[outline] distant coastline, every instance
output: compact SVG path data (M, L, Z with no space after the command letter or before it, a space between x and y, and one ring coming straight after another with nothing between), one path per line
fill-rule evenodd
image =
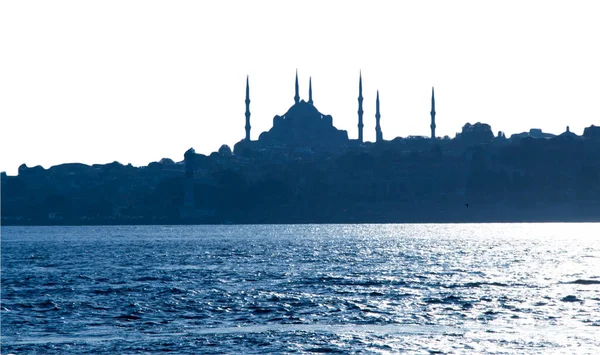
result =
M594 202L585 204L574 204L515 207L487 205L470 206L467 211L466 206L442 206L438 205L413 208L411 212L400 215L394 215L395 210L377 211L371 210L368 215L353 214L346 212L317 216L308 217L300 213L283 217L284 212L294 213L291 211L280 210L280 215L260 216L255 213L251 216L219 216L192 218L146 217L141 216L124 218L88 218L76 220L54 219L2 219L2 226L82 226L135 225L220 225L269 224L422 224L500 223L600 223L600 202Z
M591 125L579 136L566 127L565 132L555 135L534 129L507 137L500 131L496 136L486 123L466 123L454 138L436 136L435 95L431 90L430 137L413 136L384 139L384 122L379 109L379 94L376 100L376 142L363 141L362 76L359 80L357 139L348 139L348 132L336 128L330 115L322 114L313 104L311 83L308 101L301 100L296 76L294 103L285 114L274 116L272 128L254 141L250 139L250 88L246 81L245 137L232 148L226 145L209 155L197 154L191 147L179 162L166 158L142 167L113 163L101 165L65 164L49 168L20 166L16 177L1 173L2 225L190 224L373 223L549 222L600 222L600 127Z
M283 146L270 149L241 149L234 153L226 146L207 157L189 150L181 163L165 159L140 167L115 163L101 165L65 164L49 168L20 166L18 176L1 175L2 207L0 224L6 225L218 224L345 223L472 223L495 222L600 222L600 137L591 134L581 137L559 136L551 138L526 137L517 139L492 138L483 142L471 142L469 133L453 139L428 139L412 138L364 145L333 152L297 150ZM587 132L597 132L600 127L594 127Z

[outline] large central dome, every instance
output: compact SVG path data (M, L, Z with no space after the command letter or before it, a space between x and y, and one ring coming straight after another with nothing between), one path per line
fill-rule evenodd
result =
M340 145L348 142L348 135L346 131L337 129L333 125L331 116L322 114L313 104L302 100L295 104L282 116L276 115L273 120L273 127L268 131L261 134L259 138L260 142L267 144L280 145L293 145L309 147L314 146L323 146Z

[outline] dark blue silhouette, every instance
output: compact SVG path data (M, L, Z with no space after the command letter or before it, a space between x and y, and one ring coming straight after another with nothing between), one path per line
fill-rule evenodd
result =
M246 87L246 98L245 102L246 106L246 110L245 114L246 118L246 126L245 124L246 135L245 139L246 141L250 141L250 131L251 127L250 122L250 114L251 116L250 109L250 94L249 83L249 79L247 76Z
M2 224L226 223L414 222L551 221L600 221L600 127L591 125L579 136L568 128L556 136L536 129L506 137L501 131L494 135L491 127L486 123L465 124L454 139L436 137L434 88L431 93L431 137L410 136L383 140L379 95L375 107L376 142L365 142L363 138L362 73L359 74L358 119L358 139L349 139L347 132L336 128L330 115L323 114L315 107L312 94L312 78L309 79L308 101L301 100L296 71L294 103L285 114L273 117L273 126L252 142L250 135L250 90L248 76L246 82L245 137L232 148L225 145L209 155L197 154L192 148L185 152L183 162L165 158L142 167L114 163L102 165L64 164L46 169L21 165L17 177L1 174Z
M431 139L435 139L436 138L435 133L436 126L435 121L435 117L436 113L435 108L435 104L434 89L432 86L431 110L430 114L431 116L431 126L430 124L431 132Z
M378 143L383 141L383 137L380 122L381 115L380 110L379 91L377 91L376 100L376 111L375 116L376 120L376 124L375 128L376 132L376 142Z
M358 107L358 141L363 144L363 126L364 128L363 119L363 113L364 113L362 105L363 101L362 90L362 74L360 71L359 76L359 86Z

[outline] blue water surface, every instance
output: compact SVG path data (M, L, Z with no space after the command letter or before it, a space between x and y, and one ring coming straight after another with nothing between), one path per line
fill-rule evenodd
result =
M419 224L413 225L324 225L1 227L1 354L122 354L171 352L181 354L247 354L318 353L377 354L483 353L498 354L598 353L600 346L600 224Z

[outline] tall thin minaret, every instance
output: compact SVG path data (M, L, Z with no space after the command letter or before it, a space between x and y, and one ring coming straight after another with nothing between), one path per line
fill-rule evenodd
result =
M300 98L299 97L299 90L298 77L298 73L296 69L295 89L295 94L294 98L295 104L299 103Z
M360 71L359 74L359 86L358 107L358 139L361 144L363 141L363 126L364 128L363 121L363 109L362 105L363 101L362 90L362 76Z
M430 124L431 132L431 139L434 140L436 136L435 135L436 124L435 123L435 114L436 116L435 107L434 89L432 86L431 110L430 114L431 116L431 126Z
M376 121L376 142L380 142L383 141L382 132L380 124L380 116L381 118L380 111L379 91L377 91L376 104L376 115L375 113Z
M249 85L249 79L247 75L246 92L246 97L245 101L246 107L245 118L246 116L246 126L245 124L246 135L245 139L246 141L250 141L250 131L251 127L250 122L250 106Z
M311 77L309 77L309 98L308 102L309 104L313 104L312 95L312 84Z

